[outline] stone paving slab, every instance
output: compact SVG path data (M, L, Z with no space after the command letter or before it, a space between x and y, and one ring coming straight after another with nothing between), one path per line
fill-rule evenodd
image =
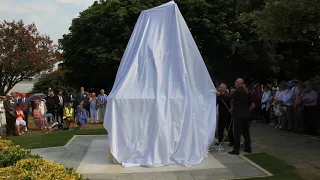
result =
M251 130L252 144L254 152L265 152L276 157L293 166L297 168L297 173L306 179L315 180L320 180L320 141L319 137L316 138L300 134L297 134L292 132L282 131L273 127L269 125L257 123L258 124L253 124Z
M118 171L115 173L111 172L105 173L102 171L99 173L83 173L84 177L97 180L101 179L132 180L137 180L144 179L148 180L152 179L157 180L176 180L180 179L189 180L204 180L211 179L209 180L226 179L235 179L253 177L271 176L272 175L260 167L243 157L226 154L220 154L216 151L210 152L209 158L211 157L218 163L208 163L203 166L199 165L198 167L186 168L182 170L180 167L173 170L169 168L171 166L163 167L162 171L154 172L150 172L142 171L150 168L139 167L139 173L123 173L127 168L123 168L119 165L112 165L118 166ZM86 157L91 156L88 160L98 159L92 156L96 152L97 156L101 157L101 154L99 155L97 147L94 143L100 142L101 147L101 140L107 142L107 136L91 136L75 136L66 146L50 148L35 149L30 151L33 153L38 154L48 159L61 164L66 167L73 168L76 170L86 161ZM100 164L104 165L108 164L108 162L100 162ZM107 156L107 152L103 154Z

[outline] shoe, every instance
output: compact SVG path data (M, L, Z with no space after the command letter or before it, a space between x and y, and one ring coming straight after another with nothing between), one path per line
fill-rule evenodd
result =
M252 151L252 149L250 148L244 148L243 151L249 153L253 152Z
M239 155L239 152L233 150L227 153L234 155Z

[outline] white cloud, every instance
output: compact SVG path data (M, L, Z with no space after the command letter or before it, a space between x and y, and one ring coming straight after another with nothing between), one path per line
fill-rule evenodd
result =
M68 33L68 29L71 24L73 18L77 17L78 13L89 7L95 0L0 0L0 21L7 20L7 21L18 20L22 19L26 24L35 23L37 27L41 34L45 34L49 35L54 42L57 43L58 39L62 38L62 35Z
M94 1L92 0L57 0L57 2L61 3L74 4L79 5L83 5L87 7L93 4Z

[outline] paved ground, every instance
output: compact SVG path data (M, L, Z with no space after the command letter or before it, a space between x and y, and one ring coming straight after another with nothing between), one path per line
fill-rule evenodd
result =
M253 124L251 131L253 147L253 152L265 152L274 156L296 167L299 174L307 179L314 180L320 180L320 139L278 130L269 125L261 124ZM148 179L187 179L204 179L237 178L246 176L257 176L264 174L239 157L219 154L216 152L212 152L211 155L221 162L221 163L228 168L222 169L217 169L215 168L191 171L175 172L149 173L145 177ZM101 140L106 138L102 136L81 136L81 138L75 138L73 142L66 147L62 147L34 150L33 151L34 153L45 154L46 158L54 160L68 167L79 167L93 140ZM138 179L142 178L142 173L137 174L104 174L86 175L94 178L95 179Z
M80 172L82 171L89 172L101 172L99 173L84 173L84 176L93 179L116 179L133 180L148 179L161 180L159 179L174 180L182 179L186 180L227 179L242 178L263 176L267 176L268 174L259 168L239 156L235 156L226 154L220 154L215 151L211 152L207 161L209 161L207 166L203 166L196 168L186 168L182 169L179 167L166 168L165 170L155 170L151 173L149 168L144 168L146 171L141 172L142 167L137 171L128 173L128 170L124 170L120 165L114 165L106 160L100 160L108 156L108 152L103 152L103 148L101 148L101 143L97 143L107 140L107 136L76 136L72 142L64 147L48 148L32 150L33 153L37 153L50 160L60 163L66 167L71 167ZM116 169L115 173L111 173L110 169L102 169L108 167ZM107 151L106 147L104 151ZM88 157L93 157L89 159ZM110 173L103 173L108 172Z
M263 124L253 124L251 131L252 138L253 142L253 149L256 153L258 151L265 152L278 158L296 167L299 174L307 179L314 180L320 180L320 142L319 138L312 138L308 136L297 134L291 132L281 131L269 125Z

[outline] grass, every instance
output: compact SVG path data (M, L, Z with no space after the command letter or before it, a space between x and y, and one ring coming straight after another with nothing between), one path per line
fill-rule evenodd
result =
M14 143L14 144L19 145L23 148L28 149L44 148L48 147L52 147L63 146L75 135L106 135L107 133L106 131L101 124L96 124L94 125L90 125L85 129L79 130L53 131L55 132L46 133L33 131L29 133L22 136L9 136L4 138L10 140Z
M79 130L61 131L56 131L48 133L45 133L37 131L31 131L28 133L22 136L10 136L4 138L10 140L14 143L14 144L19 145L23 148L28 149L44 148L51 147L63 146L75 135L107 135L106 131L101 124L88 124L86 128L86 129ZM228 142L228 137L226 137L224 142ZM217 138L217 133L216 136Z
M273 174L274 176L265 177L259 178L251 178L245 180L305 180L299 176L295 173L296 168L292 166L287 164L279 159L273 156L269 155L265 153L259 153L255 154L248 154L244 156L249 159L266 170Z

